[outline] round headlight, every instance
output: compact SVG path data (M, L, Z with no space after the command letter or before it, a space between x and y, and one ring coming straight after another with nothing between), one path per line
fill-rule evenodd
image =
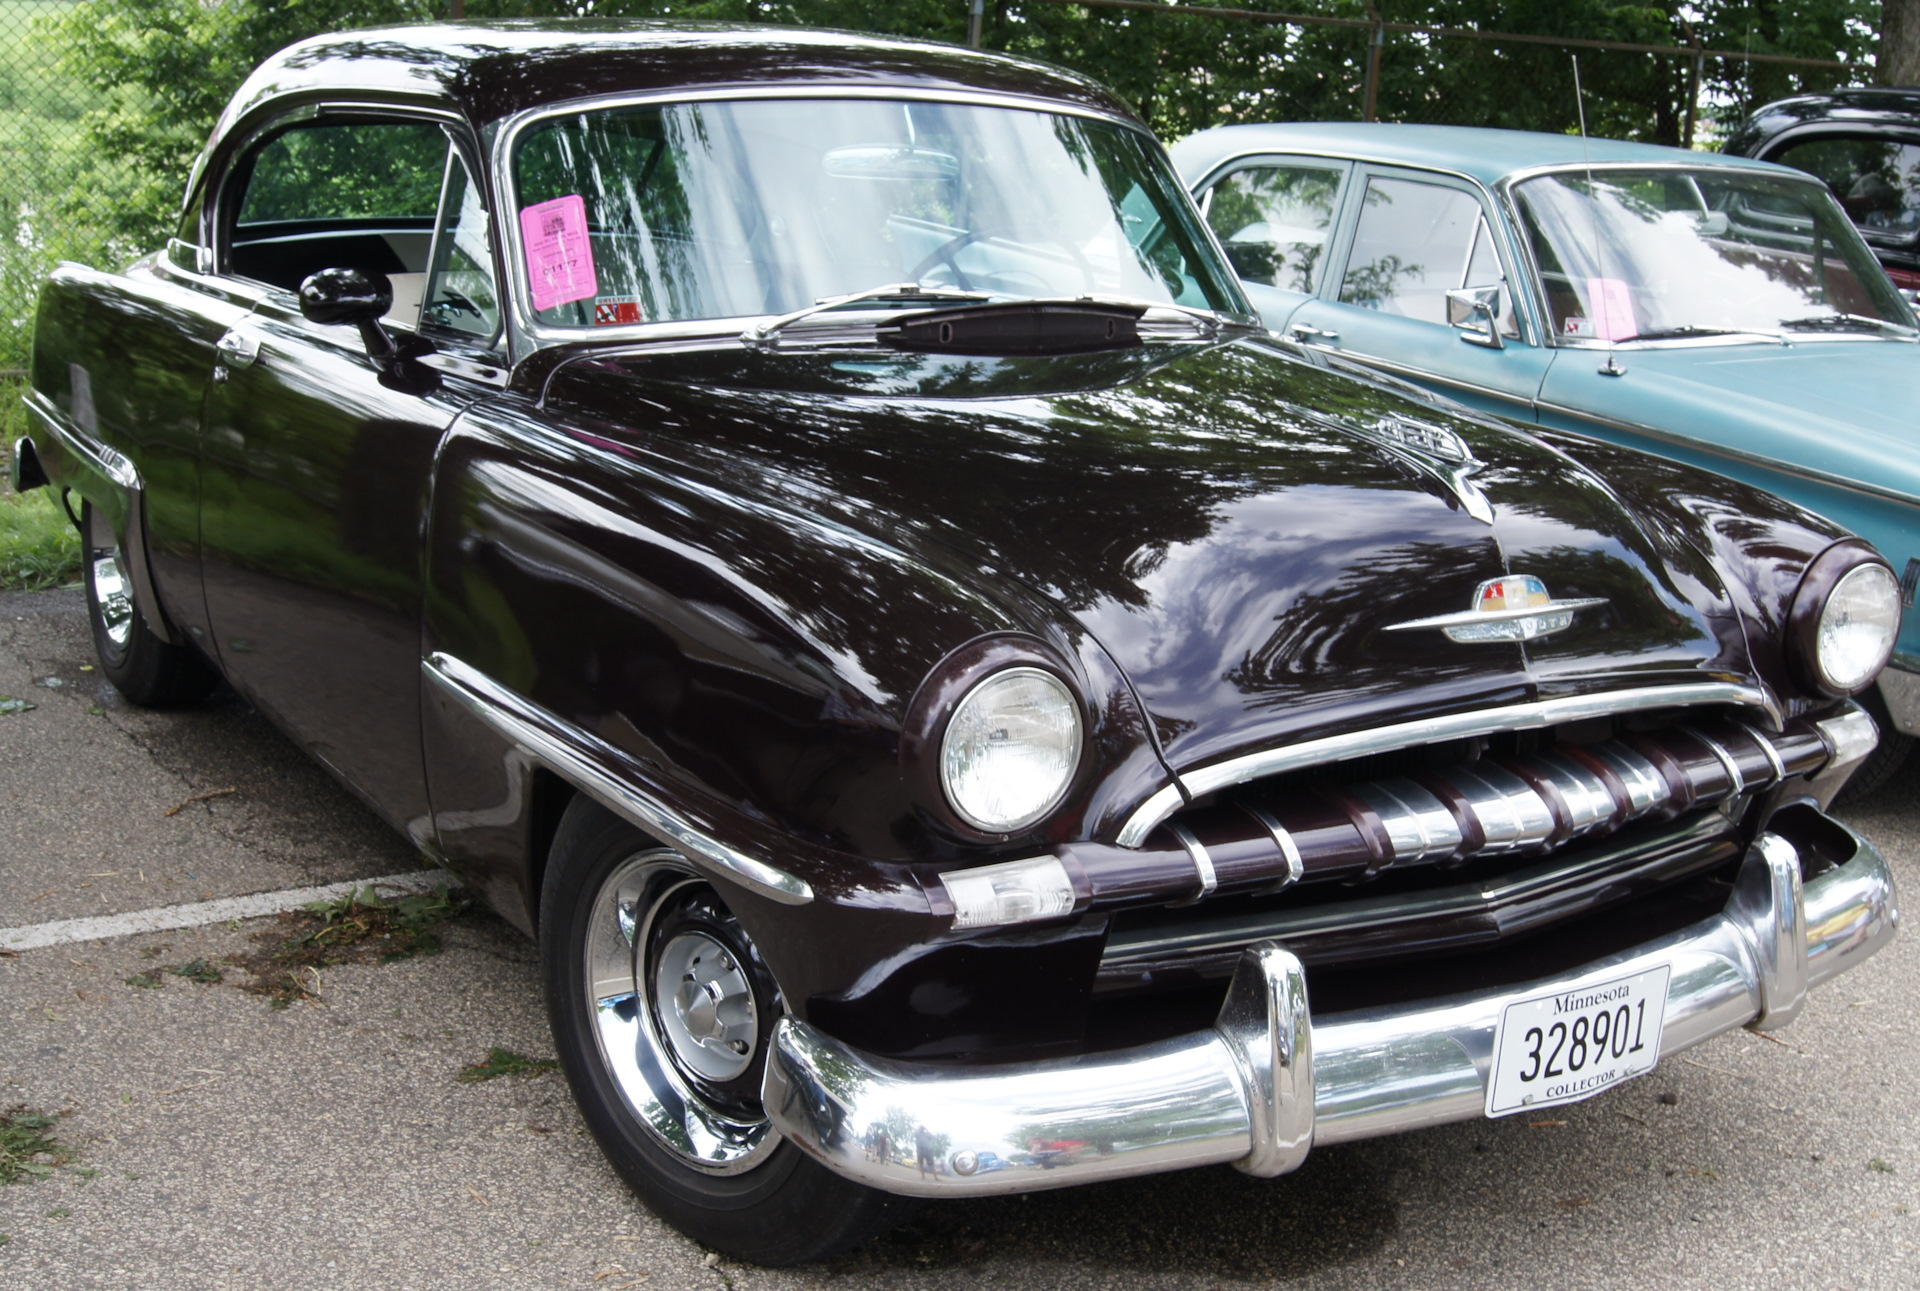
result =
M954 709L941 742L940 771L943 790L954 811L970 825L989 833L1008 833L1035 823L1058 805L1069 787L1080 759L1083 731L1078 705L1068 688L1048 671L1016 666L994 674L973 687Z
M1891 657L1901 626L1900 589L1891 571L1883 565L1871 563L1859 565L1838 580L1820 613L1815 634L1814 663L1822 681L1833 691L1849 695L1863 689L1876 677Z

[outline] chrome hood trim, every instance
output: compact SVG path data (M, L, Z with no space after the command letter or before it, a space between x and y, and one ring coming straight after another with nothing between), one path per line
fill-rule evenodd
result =
M1700 682L1569 696L1429 718L1304 741L1277 748L1264 749L1176 773L1175 781L1145 800L1128 819L1115 840L1121 847L1140 847L1154 828L1191 800L1228 787L1318 765L1452 739L1546 726L1619 713L1698 705L1733 705L1758 710L1774 732L1782 728L1783 714L1769 693L1756 686L1729 682Z

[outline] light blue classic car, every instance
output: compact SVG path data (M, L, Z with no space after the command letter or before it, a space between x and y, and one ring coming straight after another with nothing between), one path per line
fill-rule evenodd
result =
M1894 662L1862 700L1883 727L1882 750L1854 781L1865 791L1890 778L1920 732L1920 615L1912 612L1920 568L1920 342L1914 314L1821 182L1782 166L1648 145L1506 130L1388 124L1327 123L1231 126L1198 133L1177 144L1172 155L1270 327L1284 336L1516 421L1592 435L1707 467L1771 490L1853 528L1903 572L1904 621Z

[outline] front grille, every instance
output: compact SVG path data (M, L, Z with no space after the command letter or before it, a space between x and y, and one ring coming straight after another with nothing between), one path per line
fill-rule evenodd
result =
M1772 737L1729 717L1709 716L1642 730L1599 729L1582 741L1566 733L1506 737L1504 748L1482 738L1410 754L1398 773L1357 778L1346 766L1237 787L1181 810L1148 837L1143 852L1185 852L1206 896L1239 892L1277 892L1297 883L1363 883L1409 867L1454 867L1485 857L1538 857L1651 820L1664 821L1735 800L1821 766L1832 753L1816 726L1799 721Z
M1683 890L1712 893L1737 867L1744 843L1737 823L1751 797L1787 778L1818 771L1832 751L1815 725L1796 720L1782 734L1765 735L1732 715L1697 713L1634 725L1610 721L1426 747L1236 787L1186 807L1153 832L1145 847L1163 865L1188 864L1199 892L1186 901L1116 910L1097 973L1095 997L1136 999L1225 980L1242 947L1278 939L1318 973L1365 971L1476 954L1638 903L1643 907Z

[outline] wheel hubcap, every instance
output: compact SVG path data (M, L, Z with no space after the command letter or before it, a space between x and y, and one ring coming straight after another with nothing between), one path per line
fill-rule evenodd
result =
M709 887L675 852L655 851L638 854L615 869L596 898L588 938L584 983L601 1058L630 1110L651 1135L690 1166L708 1173L731 1174L750 1168L775 1147L779 1139L759 1104L757 1090L740 1088L762 1050L761 1022L769 1016L756 994L751 947Z
M92 561L92 577L96 602L104 631L116 647L124 647L130 638L134 609L129 588L116 551L96 555Z

